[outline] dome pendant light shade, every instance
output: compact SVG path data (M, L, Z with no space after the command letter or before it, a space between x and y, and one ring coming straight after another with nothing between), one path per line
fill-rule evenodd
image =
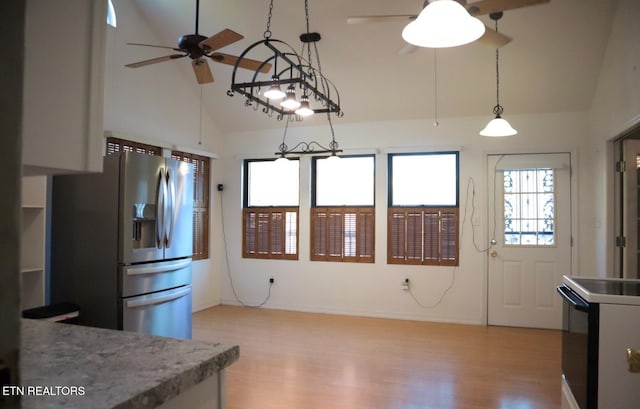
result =
M499 116L497 116L489 122L484 129L480 131L480 135L490 137L495 137L512 136L517 134L518 132L510 125L508 121L504 119Z
M284 108L290 110L294 110L300 107L300 102L296 100L296 96L295 89L292 85L287 88L285 99L279 104Z
M443 48L459 46L475 41L485 33L485 25L478 19L470 15L463 6L454 0L437 0L427 5L415 20L409 23L402 32L403 39L409 43L416 46L434 48Z
M307 95L303 95L301 98L300 106L295 112L296 114L301 116L304 117L310 116L314 114L314 111L310 108L309 104L308 97Z
M286 96L286 94L281 90L280 85L276 82L268 89L268 90L263 93L264 96L269 99L274 100L280 100ZM277 78L274 77L273 80L277 81Z

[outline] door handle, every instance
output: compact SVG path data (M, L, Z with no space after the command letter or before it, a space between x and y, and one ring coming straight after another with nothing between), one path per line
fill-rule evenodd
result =
M171 247L174 231L175 226L176 198L175 179L171 170L171 168L167 168L166 174L167 178L168 198L168 210L168 214L164 217L167 219L165 227L166 232L166 247L169 248Z
M167 273L189 267L191 264L192 259L190 258L183 260L179 260L171 262L165 262L161 264L149 266L145 266L125 267L126 275L129 276L133 276L151 274Z
M498 254L496 250L493 250L493 252L492 250L490 254L492 258L493 256L494 258L497 257Z
M164 180L165 176L164 170L165 169L161 168L159 174L156 201L156 244L157 248L161 248L165 245L163 244L165 232L165 221L164 223L166 207L165 201L166 197L166 184Z
M126 301L126 308L134 308L158 304L166 302L175 300L183 297L192 292L191 287L181 290L175 291L170 294L162 296L158 296L150 299L144 300L134 300Z

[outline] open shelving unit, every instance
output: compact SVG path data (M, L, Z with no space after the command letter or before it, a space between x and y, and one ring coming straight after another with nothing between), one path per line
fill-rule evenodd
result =
M21 293L20 304L22 310L45 305L46 275L47 268L46 253L47 209L47 176L26 176L22 179L21 212L22 221L21 228L21 253L20 257Z

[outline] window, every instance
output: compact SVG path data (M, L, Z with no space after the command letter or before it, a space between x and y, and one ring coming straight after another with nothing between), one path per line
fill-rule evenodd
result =
M504 221L505 225L504 238L505 245L516 246L555 246L555 231L554 227L555 217L554 170L550 168L537 168L535 169L507 169L503 170L504 178Z
M388 236L387 240L388 250L388 264L459 265L459 210L458 206L459 194L459 152L443 152L441 153L395 154L389 155L389 183Z
M372 154L362 156L345 156L337 160L333 158L313 158L312 167L312 199L311 220L311 261L374 262L375 211L374 204L374 191L375 159Z
M112 0L108 0L107 17L107 24L112 27L115 28L117 27L117 22L115 10Z
M172 158L193 164L194 168L193 179L194 179L193 200L193 260L205 259L209 258L209 210L210 188L210 158L185 152L176 151L172 151L171 156Z
M184 152L173 151L172 158L188 162L194 164L194 188L193 219L193 260L206 259L209 257L209 210L210 185L209 158ZM106 154L108 155L120 152L134 152L158 156L162 156L162 148L157 146L110 137L106 141Z
M245 160L244 164L243 231L243 258L287 259L298 260L298 228L299 188L299 161L290 159L285 161L265 160Z

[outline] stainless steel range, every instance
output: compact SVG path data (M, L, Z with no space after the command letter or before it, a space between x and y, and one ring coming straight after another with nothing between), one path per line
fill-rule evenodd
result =
M640 408L640 368L634 361L640 359L640 280L607 279L564 276L562 285L557 288L563 299L562 377L562 409L625 409Z

